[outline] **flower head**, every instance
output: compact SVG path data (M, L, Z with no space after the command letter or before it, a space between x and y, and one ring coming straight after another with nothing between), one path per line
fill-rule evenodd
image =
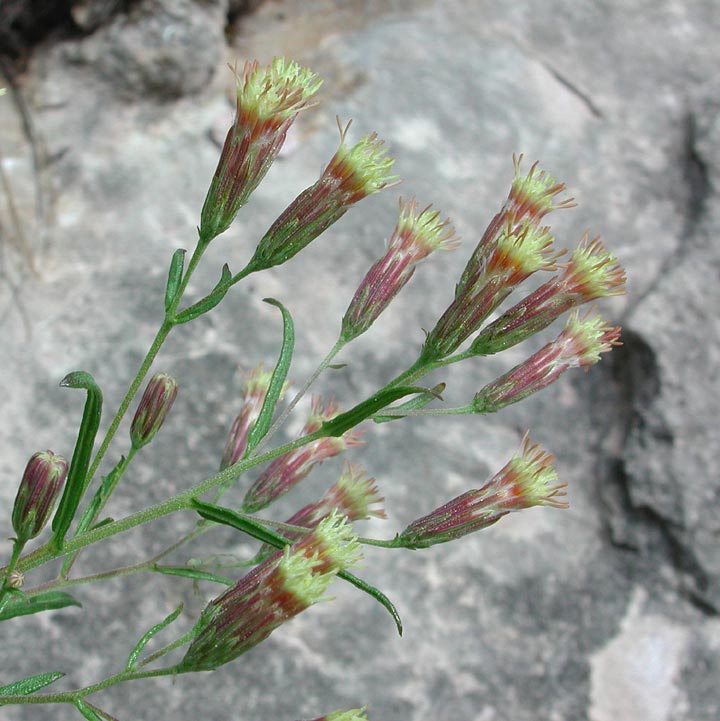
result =
M207 242L227 229L242 206L246 204L251 194L260 183L282 147L287 133L299 111L308 106L322 82L313 72L283 58L277 57L264 69L256 62L246 62L241 73L235 72L237 80L237 108L235 120L226 137L221 156L201 213L200 237L202 242Z
M242 408L233 423L226 444L220 466L220 471L240 460L246 452L249 432L255 423L262 409L272 376L271 372L266 372L261 364L246 376L242 385Z
M398 176L389 175L395 160L387 155L383 140L379 139L377 133L372 133L363 137L358 143L351 147L346 146L345 140L352 121L349 121L343 129L338 118L341 141L338 149L326 168L323 174L326 183L331 184L340 197L341 202L346 205L350 205L370 195L379 191L398 180Z
M539 270L555 270L558 256L552 245L553 239L547 227L540 227L523 220L518 224L507 218L504 224L493 231L493 237L480 245L469 261L457 287L454 299L426 338L422 353L427 359L444 357L455 351L468 337L477 331L484 321L514 289L517 285Z
M625 290L625 273L614 255L606 249L598 236L591 239L585 234L566 265L559 282L564 292L575 296L583 303L604 297L623 294Z
M279 217L262 238L251 261L251 266L256 269L268 268L285 262L304 248L344 214L353 204L373 193L377 192L395 181L396 177L389 174L394 160L386 155L383 145L375 133L366 136L350 149L344 142L350 123L341 131L340 146L316 183L302 192Z
M130 435L133 448L138 449L150 443L163 424L173 405L177 394L178 387L177 382L172 376L164 373L156 373L148 383L131 424Z
M258 136L269 131L278 131L288 119L294 119L299 111L307 107L309 102L319 89L322 83L316 74L294 62L281 57L275 57L267 68L261 68L257 61L247 62L241 75L236 72L237 84L237 106L242 120L252 134Z
M345 462L342 473L334 485L325 493L320 502L321 506L325 509L325 515L329 515L332 510L336 510L346 516L350 521L365 520L373 516L381 519L386 518L386 514L381 505L384 499L380 494L374 478L368 477L363 469L356 464Z
M273 460L267 468L256 480L246 494L243 503L243 511L250 513L257 512L287 492L303 479L318 465L324 461L341 453L348 448L361 444L360 435L357 431L351 430L338 437L324 437L311 442L306 445L286 453ZM325 421L335 417L339 411L337 404L332 400L324 407L320 398L315 396L312 403L311 412L304 427L302 435L308 435L317 431Z
M52 512L55 502L63 488L68 469L68 462L63 458L50 450L34 453L27 464L15 498L12 514L12 524L18 540L23 543L37 536L45 526Z
M333 514L304 536L300 541L267 559L208 605L197 623L195 637L180 665L183 670L211 670L236 658L267 638L276 628L310 606L322 600L327 589L338 571L356 564L360 558L359 545L351 527L341 515Z
M388 244L387 253L371 267L355 294L342 320L341 336L346 342L358 336L367 330L414 274L416 265L436 250L453 250L460 244L448 220L441 220L440 212L431 210L430 205L419 212L416 199L404 202L401 198L399 219Z
M326 492L319 501L306 505L285 521L285 525L310 529L318 525L321 521L334 513L339 513L350 521L365 520L372 516L379 518L386 518L385 512L381 505L384 499L381 497L374 478L367 478L362 468L356 464L345 462L340 477ZM287 540L296 541L306 535L302 532L283 528L282 534ZM266 543L255 556L256 561L263 560L275 550Z
M565 327L555 340L547 344L519 365L486 386L475 396L473 404L477 412L494 412L508 405L519 401L552 383L569 368L581 366L586 368L600 360L601 353L609 352L614 346L619 344L620 327L611 327L601 318L594 315L592 310L581 318L577 309L569 317Z
M521 166L523 155L513 155L513 162L515 169L515 176L506 202L503 210L516 224L522 218L526 218L533 223L537 223L552 210L574 207L573 198L565 199L558 202L556 197L566 189L565 184L556 182L554 178L538 167L538 162L534 162L527 174L522 175Z
M568 505L561 500L566 484L557 482L557 475L553 466L553 456L545 451L538 445L532 445L526 434L519 454L512 457L508 463L481 488L468 491L410 524L400 535L399 540L403 545L413 548L425 547L453 540L491 525L510 512L541 505L564 508Z
M561 265L563 271L539 287L483 329L474 340L471 349L478 354L491 354L513 346L546 327L568 310L599 298L625 293L625 273L614 255L607 250L597 237L590 240L585 234L568 262Z
M385 519L386 515L381 505L384 499L381 497L374 478L368 478L360 466L346 461L343 465L343 469L339 478L325 493L319 501L307 505L298 511L285 522L289 525L301 526L309 528L315 526L324 518L335 512L342 514L351 521L365 520L372 516Z

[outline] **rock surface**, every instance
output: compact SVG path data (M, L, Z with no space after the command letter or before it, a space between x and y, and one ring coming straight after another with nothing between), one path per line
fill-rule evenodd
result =
M268 0L226 29L227 3L184 0L142 0L87 37L38 48L18 91L0 99L2 167L12 191L1 204L4 393L0 497L9 509L25 460L40 447L70 455L83 401L56 382L79 367L93 373L105 393L106 425L161 321L163 285L172 250L189 246L227 124L232 78L222 65L237 58L290 54L327 78L320 107L302 115L281 156L233 228L211 246L188 291L197 298L215 283L224 262L241 269L263 231L299 190L311 184L336 146L334 116L353 117L352 139L374 129L387 141L404 181L401 191L450 214L465 242L462 250L427 263L376 326L338 359L349 366L324 376L317 387L349 407L412 362L423 335L446 305L473 244L507 192L512 152L521 151L565 181L581 207L551 219L559 244L570 247L587 227L601 233L628 270L629 294L603 306L605 314L623 324L625 345L588 374L569 374L552 388L492 418L425 419L379 426L355 459L378 479L390 518L362 529L367 536L389 537L413 519L485 478L505 463L526 428L557 455L559 473L569 484L570 511L544 509L518 514L465 541L412 554L369 549L361 575L393 598L406 624L399 639L387 614L367 597L338 584L334 601L305 613L239 661L212 674L133 683L92 697L118 719L298 719L367 703L376 721L581 721L714 721L720 717L720 551L718 406L720 355L720 133L718 15L714 1L522 0L511 5L473 0ZM213 474L236 408L242 369L275 362L281 331L279 313L261 299L272 295L291 308L299 334L292 376L299 384L333 344L342 312L395 222L397 191L387 191L367 200L298 257L235 288L218 310L172 335L156 364L180 379L181 391L168 424L135 463L110 511L117 518ZM214 589L202 584L197 595L181 578L130 577L72 591L85 605L6 623L0 682L47 670L68 671L56 688L78 688L117 671L138 636L183 601L186 610L175 631L187 630ZM195 522L181 514L89 551L76 568L84 574L137 561L165 547ZM445 375L447 405L458 405L528 352L520 347L480 363L458 365ZM320 494L340 467L329 463L278 506L279 518ZM219 530L190 548L196 558L220 552L249 557L252 543ZM69 709L38 706L2 710L9 721L70 718Z

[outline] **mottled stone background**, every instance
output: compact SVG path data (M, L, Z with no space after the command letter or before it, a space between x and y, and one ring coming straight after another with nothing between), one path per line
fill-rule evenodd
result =
M399 639L387 614L367 597L338 583L335 600L306 613L235 663L211 674L134 683L99 695L96 701L122 720L290 721L368 703L372 721L716 721L720 716L720 552L718 401L720 345L720 170L720 14L716 0L518 0L271 0L227 6L227 0L84 1L50 34L3 27L7 95L0 100L0 235L1 499L8 512L26 459L37 448L71 454L83 395L57 387L66 372L81 368L93 373L105 392L105 428L160 321L166 267L173 249L192 246L199 210L232 111L229 60L287 54L325 76L321 106L301 117L280 159L232 229L214 243L190 287L197 298L213 285L224 262L240 269L263 231L298 191L312 183L337 144L334 115L354 119L352 140L373 129L386 139L404 186L368 199L295 260L236 287L215 313L175 332L156 365L178 377L182 389L172 416L153 445L136 460L110 510L116 518L213 474L237 403L241 369L276 358L281 332L279 313L260 299L275 296L291 309L299 331L293 378L301 382L333 343L346 302L393 227L398 193L433 203L451 216L464 240L463 250L428 263L377 326L341 357L348 367L325 376L318 387L349 406L412 362L422 338L449 300L468 253L506 193L516 150L567 182L580 207L553 220L559 244L571 247L587 227L602 235L628 269L629 293L603 307L624 329L624 346L587 374L575 372L538 396L495 417L388 424L372 430L360 459L384 490L390 520L363 528L367 535L388 536L440 502L483 480L504 463L526 428L557 454L559 472L569 485L570 511L535 510L517 515L463 542L416 553L368 551L362 576L386 590L404 617L405 637ZM202 585L198 596L186 581L144 576L75 590L84 606L22 619L3 625L0 682L37 671L67 670L57 689L90 683L118 670L138 636L183 600L187 612L175 626L184 631L215 590ZM82 573L138 560L170 543L194 518L183 514L90 550L76 569ZM447 373L447 404L458 404L530 350L519 347L489 360L461 365ZM219 529L190 550L193 555L253 552L248 540ZM321 493L339 470L329 463L277 509L280 516ZM8 721L76 718L69 707L1 710ZM0 520L0 537L12 535L7 511ZM19 3L3 0L5 22ZM125 452L124 427L113 454Z

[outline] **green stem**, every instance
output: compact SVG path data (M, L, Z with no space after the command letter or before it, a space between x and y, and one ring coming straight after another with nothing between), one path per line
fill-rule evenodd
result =
M18 566L23 571L36 567L50 560L76 551L92 544L177 511L190 509L192 499L209 491L223 483L229 482L247 470L314 441L324 436L320 430L279 447L262 455L243 460L221 471L197 485L178 495L122 519L97 527L66 541L60 551L44 546L19 561Z
M149 559L140 563L113 569L107 571L71 579L56 579L39 585L24 592L27 598L50 590L54 590L101 581L142 572L153 572L157 563L175 550L202 534L198 529L182 538ZM213 524L208 524L206 528L201 529L203 533L212 528Z
M200 239L196 246L174 300L165 317L138 371L126 393L96 454L88 472L88 480L93 478L126 412L150 368L162 345L174 326L173 319L177 311L178 306L190 280L208 244Z
M99 448L88 471L87 478L91 480L95 475L101 462L109 447L128 408L149 370L162 345L172 329L174 324L166 317L156 335L147 354L123 399Z
M385 390L399 385L412 384L420 378L436 369L444 367L477 355L477 354L466 351L450 357L434 360L427 361L420 357L407 369L387 384L382 390ZM389 411L383 411L383 415L390 415Z
M70 703L74 704L77 699L83 699L92 694L123 682L183 673L176 665L167 668L154 670L122 672L114 675L100 682L72 691L58 693L0 696L0 706L4 705Z
M138 663L138 668L141 668L157 660L163 656L190 641L195 635L195 627L174 641L150 655Z
M129 465L133 458L137 450L134 446L131 446L127 456L123 456L112 473L113 475L112 482L107 488L103 488L105 480L97 490L95 496L81 517L76 530L75 535L81 534L93 526ZM66 558L59 575L60 579L66 579L78 556L78 552Z
M118 466L111 483L104 492L104 497L100 499L97 507L93 512L88 514L88 517L82 517L78 526L78 531L83 532L92 526L97 520L117 485L121 479L135 455L138 449L132 444L127 455L123 457Z
M9 585L10 574L14 571L25 543L16 537L13 542L13 547L10 560L4 574L2 586L0 588L0 613L4 608L10 599L11 593L11 588Z
M393 549L402 548L406 547L399 536L396 536L395 538L388 540L366 538L362 537L358 538L358 542L362 544Z
M471 404L459 407L440 409L404 409L396 408L384 409L377 415L382 416L395 416L399 417L420 416L464 415L471 414L476 414L477 412Z

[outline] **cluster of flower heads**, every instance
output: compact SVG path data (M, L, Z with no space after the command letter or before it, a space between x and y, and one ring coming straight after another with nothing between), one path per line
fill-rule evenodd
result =
M507 199L484 231L456 285L454 298L425 338L415 364L395 382L417 378L450 362L497 353L523 341L570 311L565 326L556 339L480 390L463 413L494 412L551 384L568 368L593 365L618 342L620 329L608 326L593 310L581 315L579 306L624 292L625 272L599 239L584 236L565 263L544 218L553 211L574 206L573 200L560 197L566 187L534 164L523 174L520 156L514 158L515 174ZM338 479L317 501L306 505L279 526L288 545L281 551L265 545L257 555L255 568L215 599L203 611L179 671L214 669L251 649L283 623L322 599L333 578L360 560L360 546L350 523L385 515L377 485L360 466L346 462ZM237 75L237 108L202 210L199 232L201 247L226 230L268 171L298 113L311 105L321 82L313 72L278 57L266 69L249 62ZM254 272L288 261L359 201L395 183L391 158L374 132L350 147L346 142L350 124L340 127L340 145L315 184L303 191L276 220L261 239L247 268ZM551 455L525 437L518 453L485 484L465 492L410 524L386 546L420 548L451 541L493 524L510 512L537 506L566 507ZM372 265L357 289L342 320L337 349L366 332L415 273L417 264L436 250L453 250L459 245L453 228L439 212L412 199L400 202L399 216L384 254ZM247 490L240 509L246 514L261 511L292 489L320 464L363 442L352 427L343 433L320 436L275 458ZM47 450L30 458L16 498L12 518L17 537L23 543L43 530L69 469L66 461ZM259 367L246 376L242 389L242 405L229 434L220 465L221 471L242 463L248 455L248 441L268 395L272 374ZM140 402L130 430L133 453L151 441L167 417L177 394L177 382L165 373L153 376ZM339 414L338 404L314 396L301 436L316 434ZM554 275L504 312L500 306L522 283L539 271ZM315 721L366 721L365 709L334 712ZM434 399L442 385L393 409L421 409ZM376 421L393 418L378 412Z
M553 211L574 206L572 199L563 199L564 186L534 164L523 174L520 156L514 158L515 174L507 199L480 238L458 282L452 302L426 336L415 366L414 380L429 370L462 358L496 353L517 344L572 311L559 337L477 393L466 412L483 413L496 411L550 384L568 368L593 364L618 341L619 333L591 311L581 316L578 307L600 298L623 292L624 271L599 239L584 237L565 263L544 218ZM249 265L264 269L289 260L359 200L392 184L397 179L389 174L393 162L374 133L350 148L346 143L349 125L341 128L341 145L317 182L298 196L264 235ZM280 553L267 546L257 555L258 567L207 607L185 664L201 668L211 668L243 652L283 620L309 605L322 591L299 595L287 590L294 551ZM519 451L495 476L475 490L470 490L409 524L392 542L398 547L419 548L450 541L493 524L510 512L540 505L564 508L564 484L558 482L551 456L525 437ZM414 274L417 264L436 250L452 250L459 244L453 228L440 212L413 199L401 202L399 216L384 254L372 265L357 289L342 320L338 345L342 346L367 331ZM385 516L377 486L359 466L346 463L339 479L318 501L306 505L280 525L291 549L303 547L303 558L328 519L344 518L347 522ZM247 490L241 508L246 513L260 512L297 485L320 463L361 443L357 431L350 430L338 437L322 437L275 458ZM271 377L259 368L243 386L243 405L231 429L221 465L224 469L242 461L246 453L248 435L262 408ZM301 435L312 434L340 412L334 402L324 403L316 396ZM552 277L503 313L500 305L524 282L538 272L552 273ZM306 104L316 84L294 69L291 78L305 89L295 92L294 113ZM238 122L259 100L238 86ZM267 610L265 596L256 596L260 584L275 585L267 598L282 599L288 608ZM216 177L225 177L230 156L221 158ZM243 129L230 130L233 137L244 137ZM279 133L285 133L288 127L278 122ZM252 65L244 74L260 72ZM309 567L302 574L316 573Z

